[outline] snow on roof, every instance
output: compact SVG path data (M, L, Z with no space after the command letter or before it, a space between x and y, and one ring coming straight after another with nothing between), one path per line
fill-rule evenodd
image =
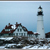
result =
M39 32L34 32L34 34L39 34Z
M14 29L16 28L16 25L14 25L10 27L12 27L12 29Z

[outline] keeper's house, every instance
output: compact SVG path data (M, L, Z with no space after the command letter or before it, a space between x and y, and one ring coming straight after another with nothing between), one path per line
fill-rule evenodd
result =
M13 25L9 23L9 24L5 26L5 28L1 31L0 36L23 36L28 37L26 36L30 37L34 37L33 36L34 33L31 31L29 31L25 28L27 27L22 26L20 22L20 24L18 24L17 21L15 25Z

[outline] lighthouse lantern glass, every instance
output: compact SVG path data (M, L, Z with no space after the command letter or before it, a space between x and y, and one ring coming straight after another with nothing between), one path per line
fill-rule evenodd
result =
M42 9L39 9L39 11L42 11Z

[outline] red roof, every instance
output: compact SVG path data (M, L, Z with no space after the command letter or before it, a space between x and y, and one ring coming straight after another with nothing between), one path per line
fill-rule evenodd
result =
M25 27L20 24L22 23L18 24L15 24L16 26L15 30L14 28L13 30L11 26L14 26L12 25L7 26L7 25L4 27L6 28L1 31L1 33L12 33L16 30L19 25L21 25L24 31L28 31ZM11 29L10 31L5 31L5 29ZM25 29L24 30L24 28L25 28Z
M21 24L17 24L16 27L17 27Z
M6 26L8 25L6 25L5 29L12 29L12 27L11 26L13 25Z
M8 33L12 33L16 30L6 31L4 31L6 30L4 29L0 32L4 34Z
M21 24L22 23L16 25L16 27L19 27L17 26L21 25L24 31L29 31L25 28L27 27L22 26ZM16 29L17 29L17 28L16 28Z
M29 31L25 28L27 27L22 26L21 23L19 24L15 24L16 26L15 30L14 28L13 30L11 26L14 26L12 25L7 26L7 24L5 28L5 29L4 29L0 32L4 34L7 33L12 33L16 30L18 26L20 26L24 29L23 30L28 32L28 34L35 34L31 31ZM7 29L12 29L10 31L6 31L4 30Z
M5 29L4 29L0 32L3 33L9 33L9 31L5 31Z
M49 32L44 35L46 35L50 34L50 32Z
M35 34L31 31L28 31L28 34Z
M22 26L22 27L24 31L29 31L25 28L27 27Z
M11 30L10 33L12 33L16 30Z
M26 28L24 26L21 27Z

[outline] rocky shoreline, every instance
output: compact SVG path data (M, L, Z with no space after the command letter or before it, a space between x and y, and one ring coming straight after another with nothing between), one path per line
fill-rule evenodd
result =
M25 46L25 49L27 49L27 47L28 47L28 50L29 48L36 46L35 48L38 47L39 48L39 47L43 47L43 48L47 46L47 49L50 48L50 41L47 41L47 39L43 39L43 41L42 40L41 41L37 39L30 39L28 37L14 37L12 39L9 40L8 39L7 40L2 38L2 39L0 38L0 46L4 46L4 48L7 48L7 49L22 49L22 48L24 49ZM28 47L29 45L30 47ZM8 37L7 37L8 38ZM33 49L34 49L34 48Z

